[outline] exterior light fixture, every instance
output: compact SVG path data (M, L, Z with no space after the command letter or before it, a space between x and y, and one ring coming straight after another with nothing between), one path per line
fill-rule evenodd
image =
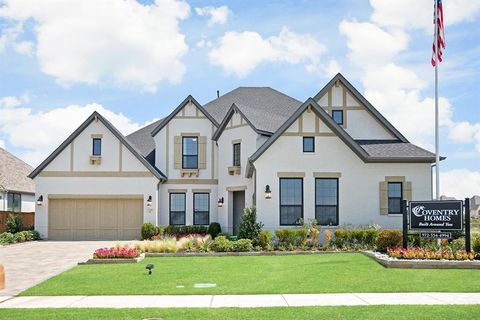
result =
M147 206L150 207L152 206L152 196L150 195L147 200Z
M222 197L223 198L219 198L218 203L218 207L223 207L224 202L224 198Z
M42 206L43 202L43 195L40 195L36 202L36 203L38 206Z
M152 273L152 269L154 269L154 265L152 264L147 264L145 268L148 270L148 274L151 275Z
M265 199L271 199L271 190L269 185L266 185L265 190Z

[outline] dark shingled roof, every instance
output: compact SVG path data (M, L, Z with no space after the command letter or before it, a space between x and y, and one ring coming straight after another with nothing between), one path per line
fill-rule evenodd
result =
M149 163L155 166L155 143L153 138L151 134L154 129L164 120L160 119L126 136L126 139L134 145L137 149L146 159Z
M2 148L0 148L0 191L15 191L23 193L35 193L35 185L32 179L31 180L28 176L33 169L32 167L20 159L16 157Z
M435 154L417 146L410 143L407 143L396 140L356 140L357 143L367 152L370 157L375 158L396 158L400 159L403 158L407 159L416 158L435 159Z
M303 103L270 87L239 87L204 105L204 109L220 124L234 102L255 127L255 129L269 133L275 132Z

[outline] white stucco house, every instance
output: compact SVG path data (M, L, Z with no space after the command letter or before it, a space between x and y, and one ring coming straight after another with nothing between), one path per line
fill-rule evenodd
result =
M35 228L47 239L129 239L139 237L141 224L146 221L158 225L179 224L194 224L207 225L212 222L219 222L224 232L236 233L244 206L255 205L264 227L272 230L295 225L300 217L307 221L316 218L319 224L329 226L378 224L384 227L401 227L400 204L402 199L427 200L432 198L431 164L435 159L434 154L412 144L365 99L343 76L338 74L312 97L302 102L268 87L239 87L202 106L190 95L165 118L147 126L125 137L96 111L30 175L36 183L36 197L44 200L36 209Z

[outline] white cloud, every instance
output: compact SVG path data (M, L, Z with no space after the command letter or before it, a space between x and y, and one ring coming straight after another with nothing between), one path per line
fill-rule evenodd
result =
M378 25L388 27L399 27L405 29L422 29L426 32L433 32L433 21L434 1L428 0L370 0L373 10L371 20ZM443 2L444 19L446 26L465 21L472 21L476 15L480 13L480 2L469 0L449 0Z
M21 54L29 56L32 56L34 52L34 43L29 41L20 41L22 42L17 42L14 46L15 51Z
M18 36L22 31L22 24L20 23L15 24L15 25L7 27L2 30L1 29L0 38L0 54L4 52L7 47L8 46L14 44ZM1 6L0 9L1 11Z
M250 73L260 64L271 62L295 64L305 63L307 68L311 69L319 63L320 56L326 51L326 47L321 43L311 34L300 34L292 32L287 28L283 27L278 36L273 36L265 39L258 33L249 31L239 32L232 31L226 33L220 38L218 46L209 52L209 58L211 63L223 67L224 71L230 74L233 73L239 77L243 77Z
M37 165L43 160L83 122L92 112L97 111L104 116L118 129L124 134L130 133L140 128L139 124L132 121L121 113L116 113L96 103L93 103L82 106L78 105L71 105L50 110L36 112L29 108L16 105L13 107L7 107L4 105L0 105L0 134L3 140L8 141L9 145L19 150L19 156L25 161L33 165Z
M205 39L201 39L201 40L196 43L198 44L196 44L198 48L211 48L213 46L212 42Z
M474 143L477 151L480 152L480 123L472 123L464 121L460 122L451 122L449 125L449 138L454 142L458 144L470 144Z
M152 5L143 5L134 0L119 1L115 0L91 1L73 0L69 1L57 0L48 1L26 0L6 0L4 5L0 7L0 16L8 20L22 22L28 20L34 21L35 25L33 29L36 36L35 53L42 71L55 78L59 83L67 85L76 83L99 84L105 83L122 86L131 86L150 91L156 91L159 82L164 81L177 84L182 78L186 69L181 60L188 50L184 35L179 31L178 22L189 17L190 7L186 2L178 0L157 0ZM17 49L27 51L27 44L23 44Z
M441 185L442 195L452 196L458 199L463 199L467 197L471 197L474 195L480 195L480 171L472 171L464 168L462 169L455 169L441 172L440 179ZM459 183L459 177L461 177L461 183Z
M7 96L5 97L1 97L0 100L0 108L11 108L19 106L21 103L20 99L14 96Z
M0 148L1 148L5 149L6 147L5 141L4 141L0 139Z
M225 24L228 19L229 15L231 14L231 10L226 6L221 6L216 8L211 6L208 6L204 7L199 7L195 8L196 13L200 16L209 16L208 25L210 27L216 24Z

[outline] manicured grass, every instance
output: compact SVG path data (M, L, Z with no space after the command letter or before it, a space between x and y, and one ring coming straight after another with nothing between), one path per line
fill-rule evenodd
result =
M466 305L444 306L439 305L435 306L378 306L344 307L317 307L287 308L259 308L239 309L233 308L211 309L0 309L0 319L18 320L22 319L37 320L58 320L62 319L77 320L84 320L89 319L104 320L109 319L114 320L137 320L147 318L161 318L165 320L174 319L191 320L195 319L224 320L241 320L245 319L254 320L288 320L292 319L315 320L321 319L338 320L352 320L356 319L369 320L409 320L413 319L420 320L429 320L434 319L439 320L462 319L462 320L477 319L480 312L480 305Z
M176 257L148 258L138 264L94 265L86 265L78 266L38 285L22 293L22 295L134 295L187 294L251 294L274 293L329 293L362 292L476 292L480 291L480 270L402 269L385 268L369 258L359 253L328 254L281 256L233 257ZM215 283L218 287L197 289L192 286L197 283ZM152 263L156 266L151 276L147 275L145 268L146 263Z

